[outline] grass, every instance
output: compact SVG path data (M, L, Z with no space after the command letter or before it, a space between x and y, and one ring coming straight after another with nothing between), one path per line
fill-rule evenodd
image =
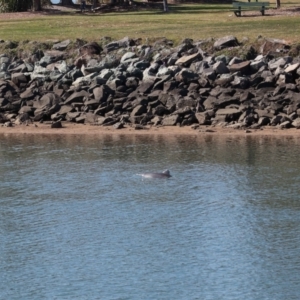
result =
M153 40L163 37L173 40L176 43L185 38L191 38L195 40L205 39L211 37L217 38L227 35L233 35L240 39L246 37L250 40L254 40L259 36L285 39L291 42L297 42L298 38L298 34L296 28L299 28L300 20L299 16L261 16L259 12L254 16L237 17L230 11L231 5L184 4L180 5L171 5L170 13L165 14L160 11L144 11L100 14L102 15L67 13L63 15L49 15L37 17L29 19L2 19L0 14L0 38L4 40L12 40L16 41L27 40L45 41L51 39L55 39L59 40L80 38L89 41L98 41L102 37L106 36L116 39L122 38L126 36L133 38L139 38ZM283 7L300 5L300 0L294 2L282 3ZM275 6L275 2L271 2L271 5Z

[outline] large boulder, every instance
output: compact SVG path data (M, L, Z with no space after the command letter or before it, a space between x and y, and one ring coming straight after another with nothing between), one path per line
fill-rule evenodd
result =
M238 46L238 43L237 38L231 35L230 36L226 36L218 39L215 41L214 45L213 45L216 50L220 50L225 48Z

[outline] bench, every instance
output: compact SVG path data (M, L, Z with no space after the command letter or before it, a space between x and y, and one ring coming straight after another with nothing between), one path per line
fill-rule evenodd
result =
M240 17L242 11L252 11L259 10L264 17L265 11L270 5L270 3L268 2L242 2L234 1L232 4L233 8L232 10L237 17Z

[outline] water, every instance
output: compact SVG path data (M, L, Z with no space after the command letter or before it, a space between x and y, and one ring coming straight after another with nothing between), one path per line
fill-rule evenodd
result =
M57 4L61 3L61 0L51 0L49 1L53 4ZM80 1L76 0L72 0L73 3L76 4L80 3Z
M236 137L205 137L119 136L11 136L1 135L0 151L0 299L273 299L299 299L300 289L300 253L299 150L300 140L296 138ZM158 171L169 168L173 177L168 180L144 180L135 174L148 171Z

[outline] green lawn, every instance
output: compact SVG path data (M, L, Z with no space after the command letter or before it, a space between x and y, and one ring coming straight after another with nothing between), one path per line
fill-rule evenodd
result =
M262 16L257 11L255 16L236 17L230 10L231 5L186 5L171 6L170 13L165 14L160 11L145 11L121 13L94 14L79 14L71 13L57 16L53 15L43 16L30 19L13 19L9 20L1 19L0 13L0 39L20 41L21 40L31 40L44 41L50 39L74 39L79 38L91 41L96 41L105 36L111 37L117 39L127 36L134 38L140 38L153 40L162 37L166 37L176 42L178 42L184 38L190 38L198 40L210 37L218 38L227 35L233 35L240 39L247 36L250 40L254 40L259 36L283 39L293 42L299 42L298 29L300 26L300 20L299 16ZM297 2L282 2L282 7L295 6L300 5L300 0ZM275 7L275 2L270 3Z

